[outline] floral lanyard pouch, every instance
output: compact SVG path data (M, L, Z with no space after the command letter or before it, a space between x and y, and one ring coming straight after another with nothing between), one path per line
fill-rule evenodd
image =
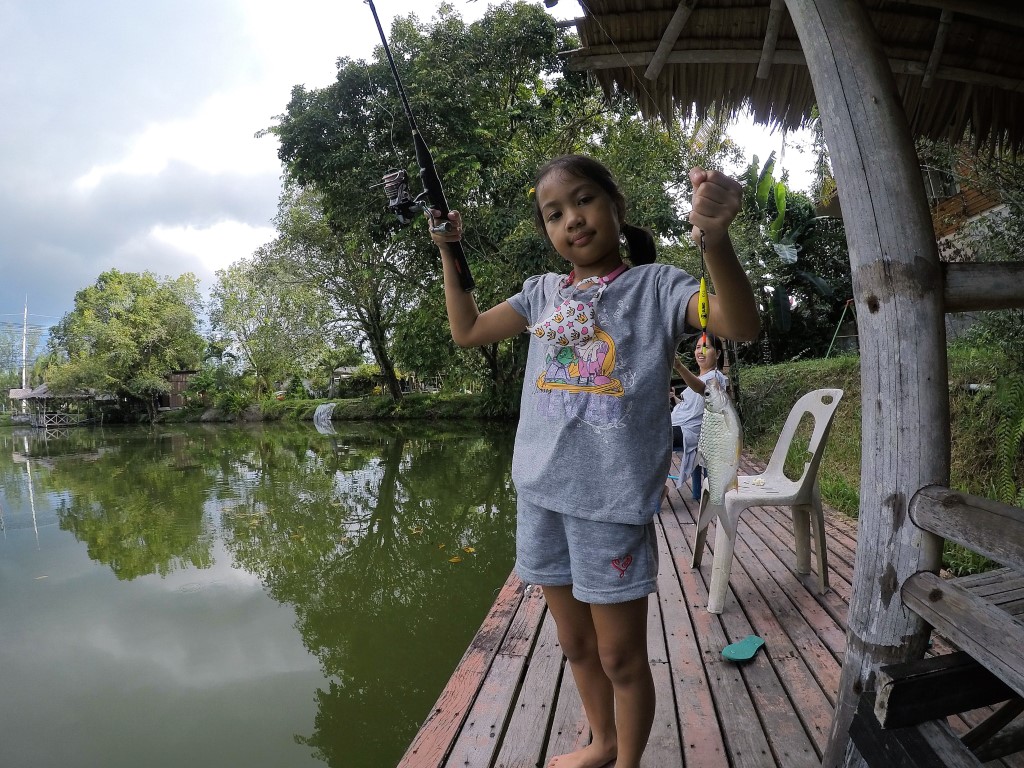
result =
M573 287L574 271L563 281L556 296L558 298L565 296L550 315L527 329L536 337L558 347L574 347L595 339L596 321L596 305L607 286L628 268L623 264L606 276L585 278ZM596 285L598 286L597 292L590 298L584 298L579 295Z

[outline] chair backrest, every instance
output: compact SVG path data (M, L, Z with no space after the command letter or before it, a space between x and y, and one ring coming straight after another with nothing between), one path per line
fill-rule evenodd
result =
M789 414L778 439L764 474L783 476L785 462L798 427L804 415L809 412L814 417L814 425L808 448L811 459L805 463L803 472L798 483L815 477L836 411L844 390L827 388L812 391L805 394L796 402Z

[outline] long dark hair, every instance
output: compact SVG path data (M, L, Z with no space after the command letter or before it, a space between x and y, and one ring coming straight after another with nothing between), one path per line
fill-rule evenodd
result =
M592 181L608 194L614 204L620 223L621 233L625 240L630 261L635 265L649 264L655 262L657 257L653 233L648 229L627 223L625 219L627 205L625 199L609 169L597 160L583 155L572 154L555 157L543 165L538 171L533 185L534 189L540 186L541 181L552 172L560 171L575 177ZM550 242L536 195L534 195L534 213L536 226L546 239Z
M718 337L710 333L706 333L707 339L709 345L716 350L717 353L716 366L719 371L723 370L725 359L725 354L724 345L720 337Z

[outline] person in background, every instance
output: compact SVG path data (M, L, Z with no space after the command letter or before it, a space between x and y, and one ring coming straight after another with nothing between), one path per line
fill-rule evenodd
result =
M626 221L626 202L609 169L590 157L569 154L547 162L539 171L533 189L534 216L539 231L572 268L568 275L551 273L529 277L518 294L481 313L471 294L462 290L450 243L462 239L463 216L451 210L444 228L436 222L441 212L430 210L432 239L441 251L448 318L453 340L462 347L485 346L528 331L530 342L512 469L518 499L515 571L524 582L541 586L578 689L593 736L582 750L552 758L547 768L639 768L655 716L655 691L647 649L648 599L657 588L658 546L653 518L659 509L670 459L663 398L679 342L699 327L698 282L677 267L657 263L653 233ZM709 329L738 341L757 338L760 323L752 289L732 246L727 229L740 209L741 186L723 173L694 168L689 172L694 191L690 220L694 242L705 241L707 267L717 293L710 297Z
M718 378L725 389L729 383L722 370L725 355L721 339L709 333L707 337L708 345L704 347L699 337L693 353L700 373L696 376L676 358L673 369L684 381L686 386L671 413L671 419L673 439L672 450L682 452L679 478L690 477L693 500L700 500L702 482L707 470L697 463L697 445L703 419L705 383L712 378Z

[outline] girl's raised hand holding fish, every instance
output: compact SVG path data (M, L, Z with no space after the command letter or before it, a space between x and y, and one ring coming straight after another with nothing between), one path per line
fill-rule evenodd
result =
M694 168L689 172L694 191L689 220L693 227L691 237L700 248L702 236L706 255L706 264L716 292L709 296L710 309L707 330L717 336L735 340L751 340L756 338L759 331L760 323L751 285L737 258L728 233L728 228L740 210L742 198L742 186L734 179L719 172ZM693 296L687 308L687 320L694 327L700 327L697 296Z

